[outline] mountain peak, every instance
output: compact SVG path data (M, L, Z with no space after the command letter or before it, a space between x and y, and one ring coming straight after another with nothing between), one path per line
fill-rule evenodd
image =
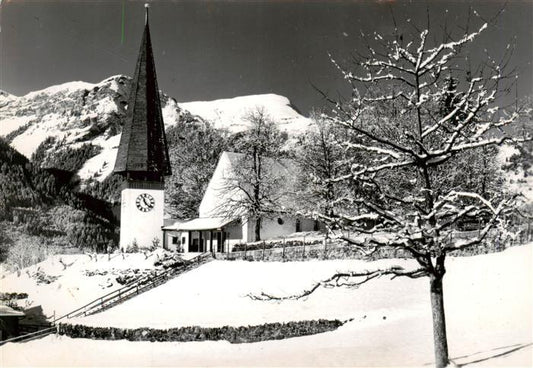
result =
M3 90L0 90L0 100L10 100L15 98L17 97Z
M31 99L43 95L52 95L60 93L64 93L66 94L77 91L82 90L88 90L93 88L96 84L93 84L81 81L73 81L71 82L67 82L60 84L51 86L41 90L30 92L22 97L27 99Z
M2 91L0 95L0 137L4 137L11 146L28 158L37 152L44 158L64 150L80 150L84 144L94 146L90 152L100 152L95 156L90 158L78 172L80 178L87 179L93 177L102 180L110 174L115 163L116 153L125 116L127 112L128 98L132 79L124 75L115 75L96 83L77 81L64 83L53 86L18 97ZM166 128L173 126L183 119L188 120L193 114L193 119L208 121L214 128L223 128L233 133L247 130L251 124L245 117L259 107L276 123L281 130L293 135L306 131L311 123L310 119L299 114L288 98L273 93L235 97L210 101L202 101L179 103L173 98L161 93L160 97L164 123Z
M225 128L233 132L242 131L248 129L251 123L247 120L247 115L255 110L260 109L264 111L278 126L280 130L285 131L291 134L296 134L307 130L311 122L309 119L299 114L291 102L288 98L277 94L269 93L267 94L249 95L211 101L200 101L180 103L179 106L193 114L211 122L217 128Z

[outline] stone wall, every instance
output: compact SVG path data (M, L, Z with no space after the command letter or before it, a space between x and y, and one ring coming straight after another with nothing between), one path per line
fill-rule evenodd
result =
M96 327L81 325L59 324L59 334L68 336L72 338L85 338L105 340L117 340L124 339L130 341L177 341L181 342L226 340L232 343L246 343L270 340L278 340L293 337L310 335L335 330L345 323L338 320L322 320L317 320L277 323L268 323L260 325L235 327L231 326L213 327L201 327L197 326L162 329L143 328L129 329L110 327Z

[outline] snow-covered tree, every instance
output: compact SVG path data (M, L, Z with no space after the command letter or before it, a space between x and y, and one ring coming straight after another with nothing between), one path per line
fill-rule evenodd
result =
M321 213L326 213L332 215L334 201L342 191L347 189L344 183L337 183L331 180L341 175L349 172L349 168L344 161L344 150L339 144L345 137L345 130L331 124L319 112L313 112L310 118L313 122L312 127L299 137L296 153L296 157L299 167L296 192L299 199L296 210L304 212L319 209Z
M233 218L243 216L254 222L254 239L257 241L261 240L262 219L274 217L279 213L281 206L279 202L281 193L279 189L282 178L278 175L282 154L283 145L286 139L280 132L276 124L262 108L257 108L248 113L245 118L250 124L250 128L234 139L230 146L241 155L232 168L232 175L227 178L223 191L236 194L229 201L225 201L219 212L229 218Z
M505 127L517 120L517 114L498 108L499 99L508 89L510 79L504 73L506 58L495 60L489 56L478 68L470 69L461 57L462 51L471 46L488 25L483 23L473 31L463 31L456 37L445 30L446 41L442 42L442 29L436 37L429 28L411 35L398 32L389 39L376 34L369 43L367 55L360 54L348 67L332 60L352 89L350 98L342 101L330 100L334 105L333 111L326 119L350 132L350 139L337 143L344 150L349 172L324 180L323 184L338 183L365 188L357 191L343 191L332 201L333 211L315 213L332 228L346 230L341 237L369 256L382 247L400 249L417 261L418 268L406 269L400 266L357 272L338 273L291 298L299 298L310 294L320 286L350 285L356 286L383 275L429 278L436 363L436 367L444 367L449 363L443 294L443 278L446 272L445 261L448 254L480 245L494 233L507 234L507 214L514 208L517 198L503 193L500 186L494 184L497 177L494 165L494 146L521 139L507 136ZM454 236L458 226L470 222L479 223L480 231L468 238Z
M508 163L504 168L511 171L522 172L524 177L528 177L532 174L533 156L533 142L530 141L521 145L516 145L517 152L508 158ZM531 135L533 132L533 96L529 95L519 101L517 107L519 114L519 121L517 135Z

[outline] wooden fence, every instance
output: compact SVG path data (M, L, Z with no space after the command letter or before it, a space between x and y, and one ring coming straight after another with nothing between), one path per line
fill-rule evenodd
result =
M383 247L369 257L359 248L339 239L323 239L320 243L311 238L307 243L304 237L303 241L258 242L247 244L241 244L238 251L227 253L218 253L214 255L217 259L232 260L265 261L288 261L312 259L360 259L371 260L387 258L411 258L410 254L402 249ZM499 251L508 247L533 241L533 226L527 224L515 229L519 235L514 238L503 239L497 231L493 231L483 244L473 249L460 252L455 255L471 255ZM479 229L469 231L457 231L452 234L453 239L466 239L479 234Z

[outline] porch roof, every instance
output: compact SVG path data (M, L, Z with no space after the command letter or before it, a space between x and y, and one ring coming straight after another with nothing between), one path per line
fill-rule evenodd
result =
M15 310L10 307L6 305L0 305L0 317L17 316L23 316L26 315L22 312Z
M186 221L180 222L176 222L172 225L163 227L163 230L185 231L198 230L218 230L227 225L237 220L235 219L230 219L223 217L207 217L203 218L198 218Z

